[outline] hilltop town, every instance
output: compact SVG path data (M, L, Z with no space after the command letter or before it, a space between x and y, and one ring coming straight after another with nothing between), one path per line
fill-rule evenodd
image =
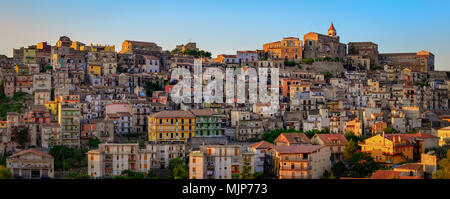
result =
M242 49L233 54L219 54L215 58L205 49L199 49L196 43L181 44L170 50L165 50L155 42L124 40L120 50L113 45L86 44L62 35L55 45L43 42L13 50L13 57L0 56L0 178L125 179L133 178L164 179L413 179L450 178L450 174L443 172L450 159L447 153L450 142L450 116L449 112L450 72L435 71L434 53L420 49L415 52L385 53L379 52L377 43L369 41L342 43L335 27L332 23L324 34L312 32L304 34L303 39L296 37L285 37L278 41L262 43L262 49ZM173 103L171 92L177 82L171 80L172 71L181 67L193 73L196 60L205 68L244 70L250 68L279 69L279 107L276 113L266 113L269 103L250 103L247 95L245 103ZM204 78L202 84L208 83Z

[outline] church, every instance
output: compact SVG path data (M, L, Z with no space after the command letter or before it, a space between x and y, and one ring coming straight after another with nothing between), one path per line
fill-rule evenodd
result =
M337 32L332 22L328 31L327 35L325 35L313 32L308 33L304 35L304 46L303 57L306 58L329 57L334 58L338 57L341 59L345 57L346 53L346 48L347 48L346 44L340 43L340 39L337 35Z

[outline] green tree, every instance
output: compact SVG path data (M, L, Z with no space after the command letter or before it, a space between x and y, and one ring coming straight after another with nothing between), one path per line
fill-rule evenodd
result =
M159 177L154 170L149 170L146 176L146 178L151 179L159 179Z
M11 140L17 143L18 143L21 148L24 148L26 143L28 143L30 140L29 132L29 128L27 127L23 128L14 128L12 135L13 135Z
M331 172L329 177L327 178L330 179L337 179L333 172Z
M55 100L55 88L51 88L51 100Z
M346 177L348 174L348 170L344 162L345 161L339 161L332 165L331 172L330 176L329 176L331 179L331 175L337 179L339 179L341 177Z
M21 91L17 91L19 92L15 92L13 96L14 101L19 101L23 99L23 97L27 94Z
M314 63L314 59L310 58L303 58L302 61L302 63L306 64L311 65Z
M2 102L6 103L11 101L11 99L9 97L5 96L1 98L1 102Z
M128 71L127 67L123 67L122 64L119 64L117 67L117 73L119 74L123 73L127 73Z
M308 131L304 132L305 135L310 139L316 134L327 134L331 133L329 131L329 129L324 129L320 130L315 129Z
M189 173L187 165L183 164L177 164L172 171L172 178L175 179L188 179L189 177Z
M6 120L7 112L16 112L21 113L21 110L23 106L21 102L14 102L10 103L0 103L0 117Z
M49 154L51 154L54 158L54 160L55 170L60 171L64 170L68 170L72 168L78 168L87 167L88 163L87 156L86 157L87 150L85 149L69 148L65 146L55 146L50 149Z
M188 167L185 163L181 158L175 158L169 161L169 168L172 172L172 175L168 178L175 179L188 179L189 177L189 171Z
M142 172L137 172L130 170L123 170L120 175L114 177L114 179L144 179L146 176L146 174Z
M265 176L264 172L256 172L252 174L252 179L264 179L265 177Z
M438 165L439 165L439 169L437 170L435 175L433 175L433 178L436 179L450 179L450 150L448 150L447 153L447 157L441 160Z
M282 129L278 129L263 133L261 137L262 139L270 143L273 143L276 138L282 133L299 133L303 131L299 131L292 128L286 130Z
M100 145L100 141L96 136L95 138L91 138L89 141L89 146L93 148L98 148L99 143Z
M258 142L262 139L256 138L251 138L247 140L248 142L253 143Z
M11 172L2 165L0 165L0 179L8 179L12 178L12 176Z
M383 130L385 134L396 134L400 132L398 131L394 128L390 126L387 127L383 129Z
M355 135L353 134L355 133L350 132L346 132L345 131L344 136L348 141L352 140L356 142L358 141L358 137Z
M357 152L353 153L349 161L348 173L348 177L352 177L359 178L367 177L379 168L379 164L368 154L360 152Z
M169 169L172 170L178 165L180 164L184 164L184 162L181 158L177 157L178 158L173 158L173 159L169 161Z
M248 159L247 155L244 155L243 166L243 170L240 176L241 179L253 179L253 176L251 174L251 167L249 162Z
M147 96L152 96L152 93L155 91L160 91L164 89L158 84L153 82L147 82L146 87L145 86Z
M1 165L6 166L6 160L9 155L6 155L6 154L0 158L0 167Z
M356 142L352 139L347 143L347 144L343 152L343 155L344 159L350 159L357 150L358 150L358 146Z
M324 73L324 77L326 80L327 81L328 81L332 78L334 77L333 74L332 75L329 71L325 71Z
M330 172L327 170L325 170L321 178L322 179L329 179L330 175Z
M447 148L445 147L432 147L434 148L426 149L425 152L426 153L430 151L434 151L435 155L437 156L438 160L442 160L442 159L446 158L447 154Z
M69 172L68 177L70 179L90 179L90 176L86 173L81 173Z

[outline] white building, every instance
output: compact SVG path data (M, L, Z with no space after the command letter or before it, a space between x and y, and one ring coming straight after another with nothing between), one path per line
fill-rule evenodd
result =
M241 64L242 63L253 61L257 61L258 60L258 56L257 51L237 51L237 58Z
M258 142L248 146L248 151L252 151L256 153L255 160L255 172L264 172L264 168L265 154L268 149L273 147L274 145L263 140L263 141Z
M239 179L244 169L244 165L248 165L249 173L255 173L255 153L251 151L244 151L242 145L230 145L226 144L224 145L205 145L201 147L199 151L194 151L190 153L189 160L189 173L190 179Z
M141 65L141 71L146 72L155 73L159 73L160 71L160 61L157 57L153 56L144 55L145 61L145 65Z
M184 160L185 154L185 144L180 142L151 142L146 144L146 147L141 149L138 143L132 144L124 144L112 143L100 144L98 150L90 150L88 153L88 173L92 178L111 177L120 175L122 171L129 170L147 173L150 169L161 168L168 168L169 161L175 158L180 158Z
M35 149L28 149L30 150L25 150L10 156L7 159L6 167L10 170L14 177L19 178L29 179L48 178L54 178L54 158L50 155L46 153L39 151Z

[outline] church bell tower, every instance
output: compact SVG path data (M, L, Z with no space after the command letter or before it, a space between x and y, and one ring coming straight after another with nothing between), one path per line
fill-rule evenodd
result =
M328 31L328 35L327 33L328 36L336 37L336 28L335 30L334 26L332 22Z

